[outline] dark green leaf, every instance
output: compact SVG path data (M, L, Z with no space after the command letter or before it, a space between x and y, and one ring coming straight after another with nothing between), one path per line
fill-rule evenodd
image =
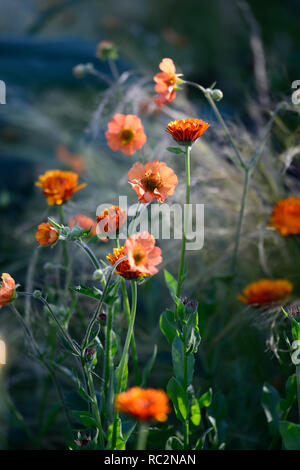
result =
M300 450L300 426L290 422L286 421L280 421L279 424L279 429L281 436L283 440L284 446L286 450Z
M174 319L174 312L170 310L167 310L161 314L160 319L160 327L161 331L164 335L170 344L172 344L174 339L177 335L177 328L176 323Z
M183 450L184 446L180 439L174 436L168 438L166 445L166 450Z
M269 427L271 435L274 436L278 433L279 415L278 417L279 409L280 396L276 389L266 382L263 387L263 391L261 400L262 404Z
M168 383L167 388L167 392L171 399L173 404L176 415L179 420L183 421L187 418L188 410L188 400L187 395L185 391L178 381L173 377L172 377Z
M85 286L80 284L81 285L79 285L75 287L70 287L70 291L71 290L80 294L85 295L94 299L100 300L102 293L99 289L95 288L96 287L90 288Z
M173 299L175 298L176 294L177 286L177 282L175 278L166 270L164 270L164 275L166 284Z
M176 154L180 154L185 152L184 151L178 147L168 147L167 150L172 153Z

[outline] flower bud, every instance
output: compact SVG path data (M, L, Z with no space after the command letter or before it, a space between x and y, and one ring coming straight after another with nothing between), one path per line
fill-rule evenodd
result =
M40 290L35 290L32 295L33 295L34 298L41 298L42 294Z
M97 45L97 49L96 56L102 60L112 59L114 60L118 58L117 48L116 47L114 43L110 41L102 41Z
M99 314L97 318L97 319L102 325L106 325L107 317L106 313L103 312Z
M223 96L223 92L219 89L216 89L211 91L211 97L212 97L214 101L218 101L222 100Z
M86 68L84 64L77 64L72 70L73 75L77 78L83 78L86 74Z
M105 279L105 277L102 269L98 269L94 271L93 276L93 280L101 282Z

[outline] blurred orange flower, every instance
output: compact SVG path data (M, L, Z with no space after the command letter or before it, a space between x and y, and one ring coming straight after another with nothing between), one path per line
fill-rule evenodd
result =
M272 216L270 220L271 225L284 236L293 235L300 235L300 198L293 197L289 197L281 200L274 206Z
M78 226L84 230L89 230L91 227L90 235L94 236L95 234L96 236L96 224L94 220L82 214L76 214L75 216L69 219L68 224L68 225L71 230L74 226Z
M82 173L85 169L85 163L83 157L80 155L70 153L67 148L62 145L59 145L56 149L56 157L75 171L79 173Z
M172 135L173 139L181 145L190 145L197 139L207 130L210 125L200 119L196 119L190 118L191 119L177 120L173 121L168 124L166 131Z
M97 232L99 233L108 232L106 233L112 232L116 232L122 227L126 220L126 211L122 210L119 206L113 205L100 213L97 217Z
M128 279L136 279L140 277L146 277L150 275L148 273L144 273L138 270L134 269L131 268L129 263L127 259L126 259L119 264L115 272L123 277L123 278ZM113 265L120 259L125 256L124 251L124 246L123 246L119 248L113 248L113 254L108 254L106 257L109 262Z
M141 421L155 420L161 422L167 421L167 416L170 411L168 395L162 390L149 388L147 389L143 389L139 387L132 387L132 388L116 396L115 407L121 412L126 413Z
M188 42L187 38L175 30L171 28L165 28L162 33L163 38L168 42L174 46L177 47L183 47L187 46Z
M147 139L141 120L136 116L131 114L127 115L119 114L115 114L114 116L108 124L108 129L105 133L108 145L113 151L120 151L129 156L133 154L144 145Z
M48 223L41 223L38 227L37 231L35 235L36 241L41 245L50 245L54 244L57 240L59 236L59 232L56 228L52 226L50 222L46 222Z
M41 187L45 196L46 196L48 205L60 205L71 198L73 194L86 186L86 183L81 183L83 184L77 186L78 178L78 174L70 171L50 170L44 173L46 174L40 176L38 181L35 185Z
M176 73L176 69L173 60L169 58L164 58L159 65L161 72L155 75L153 79L156 83L155 90L159 95L153 99L158 106L162 106L173 101L176 96L176 89L178 88L178 84L182 83L182 81Z
M15 282L13 278L7 273L2 273L0 284L0 308L1 308L12 300L15 296Z
M155 246L155 239L150 233L146 232L140 232L142 233L135 234L129 237L126 241L124 247L124 254L128 256L128 262L132 270L136 270L141 271L150 275L156 274L159 271L154 267L162 262L161 251L159 247Z
M148 203L156 199L160 202L164 202L168 196L172 195L176 186L178 183L178 179L174 171L163 162L155 161L148 163L144 165L138 162L135 163L129 171L128 176L129 183L139 196L139 201L143 203Z
M282 300L289 296L293 290L293 286L291 282L287 280L283 279L274 280L268 279L263 279L252 283L246 286L241 295L238 296L238 299L242 302L248 305L261 305L277 301Z

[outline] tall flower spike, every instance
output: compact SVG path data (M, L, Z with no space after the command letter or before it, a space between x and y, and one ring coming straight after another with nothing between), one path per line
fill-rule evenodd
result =
M151 202L155 199L162 203L168 198L166 197L173 195L175 188L178 183L178 179L174 171L163 162L155 161L148 163L144 165L138 162L133 165L128 174L128 180L133 189L135 190L139 197L139 201L143 203L147 203Z
M45 172L45 174L40 176L38 181L35 185L41 187L45 196L47 200L48 205L60 205L69 200L73 195L73 194L86 186L86 183L83 183L77 186L78 178L78 174L71 171L51 170Z
M178 86L182 81L176 73L176 69L173 60L169 58L164 58L159 65L161 72L155 75L153 79L156 83L155 90L159 95L154 99L155 103L159 106L163 106L168 103L172 102L176 96L176 90Z
M131 114L127 115L119 114L117 112L108 124L108 129L105 134L106 136L108 146L114 151L120 151L129 156L134 154L139 149L143 147L147 139L141 120L136 116Z
M173 121L169 123L166 129L167 132L172 135L173 139L180 145L186 146L189 145L189 146L199 138L211 125L200 119L196 119L190 118L191 119L177 120Z

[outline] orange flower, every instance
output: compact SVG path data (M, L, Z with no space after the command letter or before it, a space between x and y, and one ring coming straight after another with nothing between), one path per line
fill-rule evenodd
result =
M78 174L70 171L52 170L48 170L45 174L40 176L38 182L36 182L36 185L42 188L43 192L47 199L47 203L50 205L60 205L71 198L75 192L85 187L87 185L84 183L78 186L77 187L78 178Z
M160 202L164 202L168 196L172 195L176 186L179 183L177 177L173 170L167 166L164 162L160 162L156 160L152 162L144 165L138 162L133 165L128 174L129 183L139 196L139 201L143 203L148 203L156 199Z
M148 273L144 273L138 270L134 269L131 268L129 263L127 259L126 259L119 264L115 272L123 277L123 278L128 279L136 279L140 277L146 277L150 275ZM106 256L107 260L113 265L120 259L125 256L124 251L124 246L123 246L119 248L113 248L113 254L110 254Z
M248 305L261 305L285 299L287 297L292 293L293 287L292 283L287 280L283 279L273 280L267 279L263 279L256 282L249 284L238 297L240 301Z
M48 223L41 223L38 227L38 229L35 235L36 241L41 245L50 245L54 244L57 240L59 236L59 232L56 228L52 226L50 222L46 222Z
M108 146L114 151L120 151L129 156L133 154L145 144L147 138L144 132L144 128L140 120L137 116L130 114L129 115L115 114L111 121L108 124L108 129L105 134L107 139Z
M155 420L161 422L167 421L167 415L170 411L168 395L163 390L153 389L154 388L143 389L139 387L132 387L132 388L116 396L115 407L121 412L126 413L141 421Z
M78 226L84 230L89 230L91 227L90 235L94 236L95 234L96 236L96 224L94 220L82 214L76 214L75 216L69 219L68 224L68 225L71 230L74 226Z
M12 300L15 296L15 282L13 278L7 273L2 273L0 285L0 308L1 308Z
M126 211L122 210L119 206L113 205L100 213L97 217L97 233L103 233L116 232L122 227L126 220Z
M191 119L177 120L173 121L168 124L166 131L172 135L173 139L181 145L190 145L204 133L210 125L200 119L196 119L190 118Z
M273 209L273 213L270 221L273 227L278 231L284 236L291 235L300 235L300 198L292 197L288 197L290 198L283 199L278 202Z
M176 73L176 69L173 60L169 58L164 58L159 65L159 67L162 72L155 75L153 79L156 83L155 90L159 95L153 99L158 106L162 106L173 101L176 96L176 89L178 88L178 84L182 83L182 81Z
M59 145L56 149L56 156L59 160L63 162L71 168L76 172L78 173L82 173L85 169L85 163L81 155L73 154L69 152L67 148L62 145Z
M150 275L156 274L159 271L154 267L162 262L161 252L160 248L155 246L155 239L150 233L146 232L140 232L142 233L135 234L129 237L126 241L124 247L124 254L128 256L128 262L132 270L136 270L141 271Z

